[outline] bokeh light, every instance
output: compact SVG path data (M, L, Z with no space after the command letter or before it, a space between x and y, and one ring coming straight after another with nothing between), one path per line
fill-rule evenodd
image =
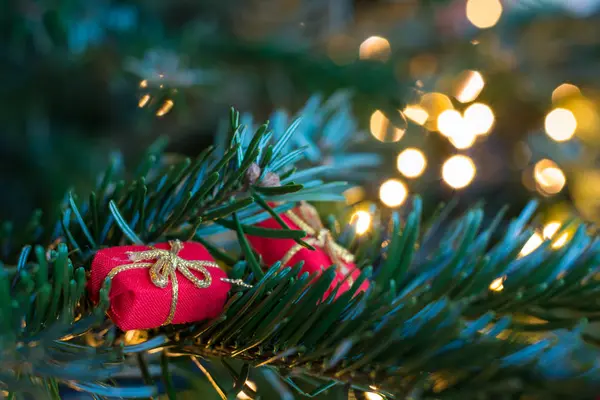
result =
M139 100L138 105L141 109L142 108L147 105L151 97L149 94L146 94Z
M169 99L168 98L158 110L157 109L156 116L161 117L167 114L173 108L174 104L175 103L171 100Z
M483 77L478 71L467 71L462 74L456 93L455 97L459 102L463 103L467 103L475 100L479 95L483 89L485 85Z
M427 163L426 158L422 151L418 149L414 148L407 148L398 155L397 162L397 167L400 173L401 173L408 178L415 178L420 176L424 171L426 167Z
M390 44L388 40L382 37L378 36L371 36L362 42L359 48L359 59L369 59L381 61L387 61L391 54L391 49Z
M484 29L492 27L497 24L502 14L503 8L501 2L498 0L467 0L466 9L466 15L469 21L475 26L481 29Z
M499 277L492 281L489 287L490 290L498 292L503 290L504 288L503 283L505 279L505 277Z
M382 142L396 142L400 140L403 136L405 132L405 129L402 129L393 125L385 115L380 110L376 110L371 116L370 121L370 130L372 135L378 140Z
M237 396L237 399L242 400L251 400L251 397L247 395L242 391L240 391ZM252 390L256 391L257 387L255 383L252 381L248 380L245 382Z
M447 110L454 108L452 102L449 97L441 93L434 92L425 94L421 97L420 106L428 113L428 118L424 126L430 131L434 131L438 130L437 122L440 114Z
M533 234L524 245L519 254L522 257L528 255L534 251L542 244L544 240L542 236L537 232L534 232Z
M364 394L367 400L383 400L383 397L377 393L371 392L366 392Z
M351 218L351 222L355 224L355 230L358 235L361 235L367 232L371 226L372 218L371 214L369 212L360 210L362 211L357 211L353 214Z
M477 135L483 135L489 132L494 124L495 120L494 114L490 107L482 103L474 103L467 108L464 113L464 117L465 123L469 129Z
M403 111L403 113L407 118L411 120L415 123L419 125L424 125L427 120L429 116L426 110L421 107L422 106L416 105L411 105L406 107Z
M557 164L552 161L547 159L544 159L537 162L534 168L534 178L536 182L538 191L546 195L552 195L560 192L566 183L566 178L562 170L558 166Z
M447 137L453 136L456 132L461 130L464 126L463 118L459 111L451 109L448 110L446 110L439 114L437 122L438 131L443 135Z
M557 221L553 221L546 224L543 229L543 238L547 240L552 239L561 227L561 223ZM553 241L552 246L554 248L559 248L563 246L567 242L569 234L565 231L560 237Z
M399 180L394 179L390 179L383 183L380 188L379 193L380 198L383 204L389 207L398 207L404 203L408 195L408 191L404 183Z
M444 181L453 188L458 189L464 188L470 184L474 178L476 173L476 168L474 163L468 156L460 155L454 155L444 162L442 169L442 176Z
M567 83L563 83L556 88L552 93L552 102L555 103L565 98L577 96L581 95L580 89L576 86L572 84Z
M577 121L574 115L570 110L563 108L557 108L548 113L545 119L545 129L547 134L554 140L558 142L566 141L572 138L577 128Z

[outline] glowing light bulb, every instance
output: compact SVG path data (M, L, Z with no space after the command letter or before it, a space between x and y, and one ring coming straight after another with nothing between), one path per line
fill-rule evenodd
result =
M464 121L468 128L477 135L483 135L488 133L491 129L495 121L494 114L490 107L482 103L474 103L465 110L464 115Z
M451 156L447 161L444 162L442 169L442 176L445 182L450 186L456 189L460 189L469 185L474 178L476 173L476 167L472 160L468 156L460 155Z
M528 240L524 245L519 254L522 257L527 255L531 253L537 249L543 242L544 240L541 235L537 232L534 232L534 233Z
M397 127L393 126L387 117L380 110L376 110L371 116L370 121L370 130L372 135L378 140L382 142L396 142L400 140L403 136L405 132L405 129L401 129Z
M240 391L237 396L237 399L242 400L251 400L251 397L247 395L242 391ZM252 390L256 391L257 387L255 383L252 381L248 380L245 382Z
M577 96L581 94L580 90L577 86L567 83L563 83L556 88L552 93L552 102L555 103L564 98L570 97Z
M370 400L383 400L383 397L377 393L373 392L365 392L364 394L367 399Z
M352 216L351 220L355 225L355 230L358 235L361 235L365 233L369 230L372 220L371 213L364 211L357 211Z
M475 100L484 88L485 84L484 80L481 74L477 71L466 71L465 76L461 81L461 83L458 88L457 93L455 96L458 101L462 103L467 103Z
M464 128L463 118L459 112L453 109L449 109L444 111L440 113L438 117L437 122L438 131L443 135L447 137L451 137L458 131Z
M425 157L423 153L418 149L414 148L408 148L403 151L398 155L397 162L397 167L400 173L409 178L415 178L421 175L424 171L426 167L427 162Z
M542 193L548 195L559 193L566 183L566 178L562 170L558 166L557 164L552 161L547 159L543 159L536 163L534 170L534 178L537 184L537 189Z
M145 94L139 101L138 104L139 108L143 108L148 103L150 99L150 95L149 94Z
M413 105L411 106L407 106L403 111L404 115L409 119L419 125L424 125L427 120L429 116L426 110L421 107L417 105Z
M481 29L484 29L492 27L497 24L502 14L503 8L499 0L468 0L466 6L466 15L469 21L475 26Z
M505 277L500 277L493 280L489 286L489 288L490 290L498 292L503 290L504 288L503 283L505 279Z
M553 238L560 228L562 223L556 221L552 221L545 225L543 229L543 235L544 239L548 240ZM558 239L554 240L551 246L554 248L559 248L563 246L567 242L568 238L568 233L564 232Z
M386 206L391 207L398 207L404 203L408 195L408 191L404 183L398 180L390 179L382 184L379 191L379 196L381 200Z
M173 100L167 99L164 104L160 107L156 113L156 116L160 117L165 115L173 108L174 104Z
M547 134L554 140L558 142L566 141L572 138L577 128L577 121L573 113L569 110L562 108L557 108L548 113L545 119L545 129Z
M362 42L359 48L359 59L370 59L382 61L387 61L391 54L391 49L390 44L388 40L382 37L378 36L371 36Z

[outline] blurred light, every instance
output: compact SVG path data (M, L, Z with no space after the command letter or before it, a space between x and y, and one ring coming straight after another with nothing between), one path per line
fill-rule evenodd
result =
M421 175L425 169L427 163L426 159L424 155L419 149L413 148L407 148L398 155L397 162L397 167L400 173L409 178L415 178Z
M481 74L477 71L466 71L465 76L461 81L461 83L458 88L457 93L455 96L458 101L462 103L467 103L475 100L484 88L485 84L484 80Z
M359 50L359 55L360 59L372 59L382 61L387 61L391 54L391 48L388 40L382 37L376 36L371 36L361 43Z
M493 291L497 291L498 292L503 290L504 288L503 283L505 279L504 277L498 277L500 278L496 278L494 281L493 280L489 286L489 289Z
M519 254L521 256L525 256L531 253L539 247L543 242L544 241L542 237L538 232L534 232L534 234L530 237L521 250Z
M547 115L545 119L545 129L547 134L554 140L558 142L566 141L572 138L577 127L577 121L573 113L569 110L562 108L556 108Z
M398 180L390 179L382 184L379 191L379 195L381 200L386 206L391 207L397 207L404 203L407 197L408 193L407 189L404 183Z
M491 129L495 121L494 113L489 106L481 103L474 103L465 110L464 115L465 125L473 132L478 135L483 135L488 133Z
M394 126L384 114L380 110L376 110L371 116L370 121L370 130L373 136L378 140L382 142L397 142L404 136L405 130Z
M364 211L356 211L351 218L351 220L355 225L355 230L358 235L361 235L365 233L369 230L372 220L371 213Z
M551 195L560 192L566 183L566 178L562 170L553 161L546 159L544 159L535 164L534 171L534 178L538 186L536 188L544 194Z
M572 97L560 103L562 107L571 111L575 117L577 124L577 134L579 138L595 145L600 139L600 119L597 104L593 101L584 97L579 96L577 97Z
M474 178L476 173L476 168L472 160L468 156L460 155L451 156L447 161L444 162L442 169L442 176L445 182L450 186L456 189L460 189L469 185Z
M251 398L242 391L240 391L237 396L237 399L244 400L251 400ZM255 383L252 381L248 380L245 382L247 386L249 386L252 390L256 391L257 387Z
M166 114L173 108L174 104L173 100L167 99L164 104L160 107L156 113L156 116L160 117L165 115Z
M563 83L555 89L552 93L552 102L554 103L564 98L570 97L577 96L581 94L580 90L577 86L567 83Z
M376 393L372 392L364 392L366 399L371 400L383 400L383 397L380 395Z
M147 331L141 330L128 330L130 331L126 331L124 337L124 341L125 345L134 345L139 344L147 340L148 336L148 335Z
M455 148L460 149L466 149L472 146L475 142L476 136L472 129L468 129L470 128L463 123L463 129L454 133L454 134L448 138Z
M433 131L438 130L437 124L438 116L446 110L452 109L454 108L452 102L449 97L441 93L437 93L427 93L423 95L420 102L420 106L427 112L428 116L425 126L428 130Z
M148 85L148 81L146 80L142 80L140 83L140 87L142 88L146 88Z
M459 112L455 110L449 109L451 110L446 110L439 114L437 122L438 131L443 135L447 137L451 137L458 131L462 129L464 125L463 118Z
M411 106L407 106L403 111L404 115L409 119L419 125L424 125L427 120L429 116L426 110L421 107L417 105L413 105Z
M469 21L475 26L481 29L489 28L497 24L501 16L503 9L502 5L499 0L467 0L466 9L466 15Z
M346 200L347 204L354 204L359 202L364 198L366 194L364 189L360 186L357 186L350 188L343 192L343 194Z
M543 229L543 235L544 239L548 240L553 238L553 236L557 233L561 226L561 222L553 221L545 225ZM564 232L561 236L552 243L552 248L559 248L563 246L567 242L568 238L568 233Z
M142 108L147 104L150 99L150 95L149 94L145 94L139 101L138 105L141 109Z

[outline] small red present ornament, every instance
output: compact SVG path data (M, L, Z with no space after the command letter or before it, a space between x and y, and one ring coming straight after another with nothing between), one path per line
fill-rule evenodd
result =
M160 243L153 246L122 246L109 248L98 251L92 263L91 271L90 290L93 301L97 301L100 290L106 278L111 280L109 316L120 329L124 330L156 328L163 325L185 323L214 318L221 313L231 286L224 271L220 269L204 246L198 243L175 240L168 243Z
M302 230L306 232L305 242L315 247L314 251L308 249L290 239L276 239L248 236L248 240L252 246L262 257L267 264L272 264L280 260L284 266L293 265L304 260L303 272L313 273L320 272L335 264L336 276L330 288L324 295L328 295L343 281L338 291L338 296L349 290L360 274L360 270L355 266L353 254L336 242L329 230L325 229L315 208L307 203L303 202L296 208L280 215L282 219L290 229ZM256 225L266 228L276 229L282 226L274 219L268 219ZM370 286L366 280L360 287L358 291L365 291Z

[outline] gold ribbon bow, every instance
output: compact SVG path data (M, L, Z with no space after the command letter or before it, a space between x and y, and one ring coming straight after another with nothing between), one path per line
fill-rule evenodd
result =
M340 272L346 275L350 272L346 264L354 261L354 255L335 241L330 231L325 229L315 208L307 203L302 203L298 208L300 215L298 215L291 210L286 213L287 217L302 230L312 237L302 239L307 243L313 246L323 249L337 267ZM294 244L281 260L282 265L286 265L294 255L304 247L299 244ZM352 279L348 280L352 285Z
M180 240L169 241L170 250L158 249L154 248L147 250L136 252L128 252L126 253L133 262L113 268L108 275L109 280L113 278L119 273L127 270L144 268L148 269L152 283L159 288L166 288L170 279L172 284L172 298L169 315L163 325L167 325L172 322L175 314L178 299L179 289L178 281L176 272L179 271L184 277L192 282L199 289L210 287L212 281L212 277L206 267L220 268L215 262L207 261L185 260L177 255L183 248L183 244ZM189 270L194 270L202 273L205 279L200 279ZM146 260L155 260L152 262L143 262Z

